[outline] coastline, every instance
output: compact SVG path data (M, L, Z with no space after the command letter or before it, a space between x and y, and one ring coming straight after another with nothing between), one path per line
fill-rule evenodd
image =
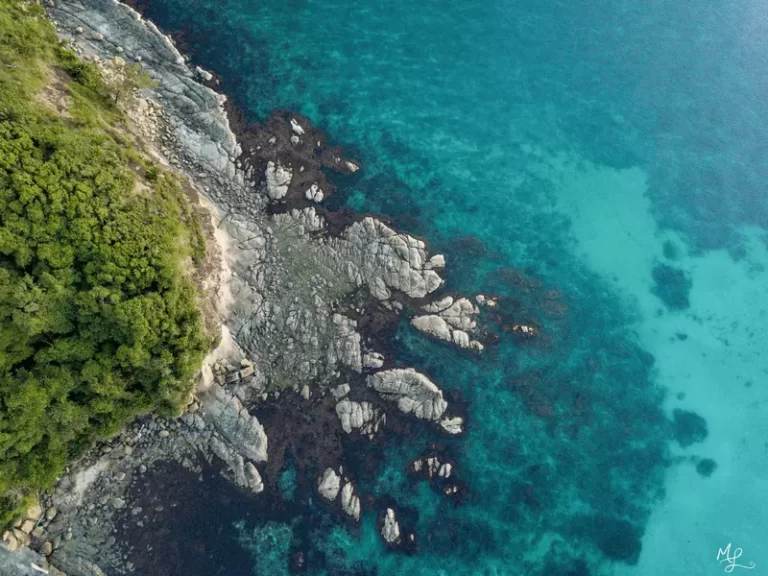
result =
M397 232L372 216L328 211L320 202L333 191L321 168L349 175L362 168L299 115L277 110L264 125L240 124L232 131L225 98L200 82L213 77L203 70L191 71L172 41L130 7L117 3L59 1L48 9L62 39L74 42L79 55L104 61L117 56L142 63L158 84L149 99L141 99L133 121L147 139L148 150L168 168L186 176L207 206L222 262L209 284L224 331L220 346L206 358L197 394L180 420L166 421L147 416L126 427L118 436L94 448L64 477L46 507L55 507L59 515L45 527L54 545L52 564L71 574L141 573L141 565L130 560L139 551L122 545L119 526L150 524L152 515L131 501L130 492L151 476L154 464L174 460L195 475L222 464L228 478L255 499L278 498L277 479L287 453L297 463L306 492L320 495L339 520L355 527L365 509L378 510L382 537L392 548L410 550L417 537L397 525L394 501L377 503L358 491L350 470L377 466L369 445L382 442L383 428L398 436L429 429L432 435L452 437L463 433L465 416L427 376L400 367L386 342L405 313L417 317L413 327L475 355L481 350L480 305L494 306L494 299L477 298L478 304L442 292L438 271L446 264L440 255L430 257L425 242ZM441 485L446 496L465 493L466 486L451 483L449 467Z

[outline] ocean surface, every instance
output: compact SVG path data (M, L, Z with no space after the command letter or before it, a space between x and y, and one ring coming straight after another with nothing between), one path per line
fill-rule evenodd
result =
M542 336L525 342L506 333L479 358L432 342L402 325L394 344L400 360L427 373L468 405L468 433L450 446L456 473L469 487L460 506L404 473L408 462L439 438L426 431L384 446L384 467L358 480L362 497L394 498L419 538L415 554L387 551L377 533L375 512L367 513L358 531L332 520L315 500L294 489L296 472L287 468L279 483L290 504L282 516L207 519L226 546L211 542L206 553L216 555L234 545L252 555L252 572L231 566L228 573L277 576L289 573L291 550L305 549L308 574L583 576L706 576L724 572L768 573L768 48L768 0L734 2L510 0L388 0L151 0L140 7L166 32L174 34L194 62L219 74L223 91L255 122L279 106L304 114L364 165L359 175L333 178L339 189L330 203L391 217L399 228L422 237L449 262L445 277L451 291L502 295L506 321L535 323Z

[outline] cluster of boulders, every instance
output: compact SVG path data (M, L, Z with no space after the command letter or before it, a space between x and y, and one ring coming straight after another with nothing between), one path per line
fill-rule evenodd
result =
M466 490L466 486L454 476L454 464L447 459L435 453L427 453L429 454L414 459L410 464L408 472L415 477L427 480L433 488L445 495L450 497L463 495Z
M62 482L52 498L75 532L102 550L114 545L115 514L129 512L136 527L152 520L150 511L134 510L124 497L129 484L160 459L172 459L196 471L197 455L225 462L229 477L253 495L264 491L269 432L252 413L257 405L292 390L311 406L332 394L338 425L346 434L376 435L387 422L383 406L377 406L377 398L416 418L431 422L450 435L464 430L464 418L450 414L448 403L438 385L412 368L384 369L386 362L364 330L365 305L350 304L359 293L396 318L403 312L404 302L420 311L412 321L413 327L453 345L479 351L483 345L476 339L478 310L468 299L450 296L425 303L426 297L434 298L444 282L438 273L446 264L442 255L430 255L424 241L399 232L371 216L333 228L319 203L333 191L319 170L320 166L351 174L361 166L326 145L307 121L296 115L277 115L247 143L249 154L243 154L222 106L226 99L196 80L212 81L210 73L190 69L171 41L130 7L99 0L59 1L54 10L63 30L69 30L82 48L81 53L107 60L116 56L142 62L157 84L152 101L137 99L135 120L147 140L155 143L158 155L189 176L221 212L216 231L228 240L221 253L232 273L225 321L242 357L223 359L213 364L214 382L197 398L191 398L184 414L177 421L146 417L91 453ZM316 486L321 497L357 523L361 516L361 498L352 480L339 468L326 468ZM389 506L382 516L382 536L389 545L401 545L407 540L396 509ZM450 477L450 463L441 463L440 469ZM119 564L124 554L110 560L111 565ZM63 542L68 531L57 528ZM266 211L268 204L282 209Z
M344 514L358 522L361 514L360 499L351 480L343 476L343 469L339 467L338 472L330 467L326 469L318 480L318 493L327 501L331 503L336 503L340 492L340 507Z
M50 539L47 529L59 513L55 506L49 506L44 511L38 502L27 509L25 515L14 522L11 529L4 532L3 539L9 551L13 551L23 546L30 546L44 556L52 555L53 551L61 546L63 540L69 540L73 537L70 529L62 535L57 535Z

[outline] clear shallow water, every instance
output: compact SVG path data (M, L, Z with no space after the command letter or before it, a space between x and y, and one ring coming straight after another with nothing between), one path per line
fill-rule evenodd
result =
M431 440L429 430L387 448L387 465L376 478L361 478L361 492L395 497L399 505L418 510L419 554L407 558L383 550L370 514L357 536L322 520L322 511L306 507L319 526L309 537L318 557L311 570L335 574L362 570L382 574L715 574L722 570L716 551L731 541L745 550L740 562L767 566L768 488L766 361L761 358L768 336L767 162L768 60L763 41L768 31L768 3L748 2L735 6L661 1L612 3L534 2L370 2L153 0L145 13L167 31L181 33L194 60L222 75L224 91L256 121L278 106L303 112L364 163L361 175L336 181L341 189L332 202L392 216L401 228L421 235L448 258L448 287L462 292L503 294L518 304L506 309L511 318L537 321L545 335L537 346L521 346L506 336L479 361L419 337L403 326L396 343L400 359L419 367L469 403L469 431L456 448L458 472L471 486L466 504L459 508L405 477L404 466ZM280 556L289 519L285 525L244 526L232 533L259 557ZM706 419L707 435L690 445L672 423L675 409L696 413ZM695 470L700 458L714 459L717 466L708 478ZM269 561L269 573L289 568L285 558ZM511 266L542 283L540 288L521 280ZM546 296L550 287L563 293L556 301ZM264 573L266 563L255 561L255 573Z

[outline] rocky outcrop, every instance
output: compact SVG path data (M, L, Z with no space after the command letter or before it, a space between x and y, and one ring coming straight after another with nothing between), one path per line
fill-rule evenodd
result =
M336 412L341 422L342 428L346 433L350 433L354 430L358 430L361 434L370 435L375 434L386 423L386 415L378 409L368 402L357 402L344 398L336 404Z
M390 298L393 290L398 290L414 298L422 298L437 289L442 283L441 278L427 265L428 259L424 242L394 231L381 222L370 217L366 217L361 222L357 222L348 227L342 234L342 239L335 243L339 250L348 261L357 265L349 271L355 275L351 278L359 285L365 284L376 298L383 300Z
M328 356L328 361L330 365L343 364L358 372L362 372L361 341L361 336L356 330L357 326L357 322L339 314L335 313L332 318L335 333L329 345Z
M343 512L356 521L360 521L360 499L354 492L354 487L351 482L347 481L342 488L341 497L341 505Z
M279 200L286 196L292 177L292 173L291 169L269 160L265 173L266 179L267 193L272 200Z
M460 417L452 417L450 418L444 418L440 421L440 425L443 430L449 434L454 435L462 434L463 430L464 420Z
M238 398L229 394L221 386L214 386L206 399L204 415L205 420L210 423L231 446L230 450L239 453L244 457L255 462L267 462L267 448L268 440L263 427L256 417L252 416L242 404Z
M105 574L98 566L79 555L75 555L65 549L60 549L55 551L51 557L52 562L56 565L57 568L64 572L69 576L105 576Z
M425 376L411 368L382 371L368 376L367 381L369 385L385 399L396 402L399 409L405 413L411 413L419 418L438 422L446 410L448 405L441 390Z
M396 518L395 511L391 508L387 508L384 517L381 532L382 537L387 544L394 545L400 538L400 532L401 534L400 526Z
M480 312L467 298L460 298L455 300L450 295L442 299L423 307L423 311L430 313L416 317L410 322L415 328L436 338L453 343L463 348L468 348L478 351L483 350L483 345L479 342L470 338L470 334L475 332L477 327L474 317Z
M341 480L340 476L331 468L327 468L321 477L318 482L318 492L322 497L331 502L335 501L339 493Z

